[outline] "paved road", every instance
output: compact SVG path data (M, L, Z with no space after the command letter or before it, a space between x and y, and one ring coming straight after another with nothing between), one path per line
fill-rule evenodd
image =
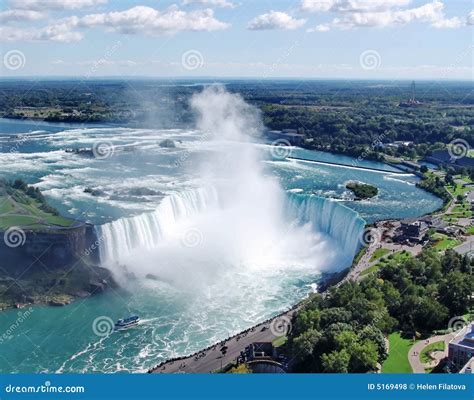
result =
M469 236L466 241L459 245L453 248L458 253L462 255L466 254L473 250L474 250L474 236Z
M425 368L432 368L438 365L439 361L447 356L448 350L448 346L449 342L455 335L455 333L449 333L449 334L430 337L429 339L423 340L416 343L410 348L408 356L411 367L414 373L425 373ZM435 342L442 341L442 339L445 343L445 349L443 352L439 351L433 354L436 360L431 363L427 364L423 364L420 360L420 355L423 349L428 345Z
M379 244L373 244L368 247L364 255L362 256L357 265L352 268L347 277L347 279L352 280L361 280L365 276L360 274L365 270L380 262L380 258L375 260L371 261L371 257L377 249L382 248L389 250L389 253L383 256L384 258L391 254L402 251L408 251L412 256L416 256L421 253L422 249L422 245L416 245L412 246L396 244L392 243L382 242ZM378 230L381 236L383 230L382 228L373 228Z
M226 365L236 360L245 347L255 342L270 342L279 337L272 332L276 328L280 333L280 329L285 330L285 324L290 321L296 310L295 309L264 323L260 324L244 333L241 333L235 336L198 353L178 360L171 360L166 362L151 370L152 373L208 373L217 370ZM225 345L227 349L225 356L222 356L221 349ZM271 321L278 321L278 323Z

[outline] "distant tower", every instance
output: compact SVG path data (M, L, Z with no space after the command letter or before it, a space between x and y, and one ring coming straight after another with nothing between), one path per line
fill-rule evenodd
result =
M412 95L411 99L409 100L413 103L415 103L415 89L416 89L415 85L415 81L412 81L411 87Z

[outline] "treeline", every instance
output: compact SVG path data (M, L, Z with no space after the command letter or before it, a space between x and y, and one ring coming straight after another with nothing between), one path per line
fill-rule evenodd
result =
M427 175L425 174L423 179L416 184L419 187L441 198L446 205L451 199L451 197L445 187L446 179L443 181L439 176ZM450 174L446 176L451 176Z
M392 155L423 156L439 146L434 147L429 146L438 143L446 144L455 139L463 139L474 147L474 111L461 107L452 109L449 117L443 109L427 107L409 109L401 108L396 105L380 107L354 104L350 107L337 110L318 111L309 107L290 107L278 105L268 105L262 106L265 124L272 129L298 129L306 135L305 147L323 149L350 154L371 147ZM404 148L396 149L379 146L393 141L411 141L414 145ZM461 123L462 129L454 128Z
M419 257L398 261L390 255L388 264L359 283L347 282L337 288L332 289L327 296L314 295L293 319L293 329L290 333L287 348L293 360L293 372L365 372L376 371L377 363L381 363L388 357L383 337L395 331L401 331L404 336L411 337L422 336L436 330L448 329L448 322L451 317L465 315L469 310L469 299L474 289L470 260L450 250L440 257L435 251L425 250Z

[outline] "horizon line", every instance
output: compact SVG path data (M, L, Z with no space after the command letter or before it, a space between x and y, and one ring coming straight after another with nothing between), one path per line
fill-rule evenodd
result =
M43 75L37 76L26 75L22 76L0 76L0 81L9 80L52 80L56 79L67 80L83 80L87 81L100 80L173 80L256 80L263 81L296 80L331 81L369 81L392 82L400 82L411 81L426 82L441 81L474 83L473 79L465 78L376 78L353 77L349 78L333 77L287 77L283 76L279 77L267 77L263 78L258 76L251 76L247 77L239 76L193 76L189 77L183 76L171 76L167 77L161 76L129 76L125 75L119 76L109 75L90 77L79 75Z

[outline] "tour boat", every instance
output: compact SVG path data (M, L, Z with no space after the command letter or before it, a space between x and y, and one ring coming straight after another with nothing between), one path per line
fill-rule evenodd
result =
M119 319L115 324L115 330L119 330L126 329L133 326L137 325L141 319L137 316L130 316L130 317L123 319Z

